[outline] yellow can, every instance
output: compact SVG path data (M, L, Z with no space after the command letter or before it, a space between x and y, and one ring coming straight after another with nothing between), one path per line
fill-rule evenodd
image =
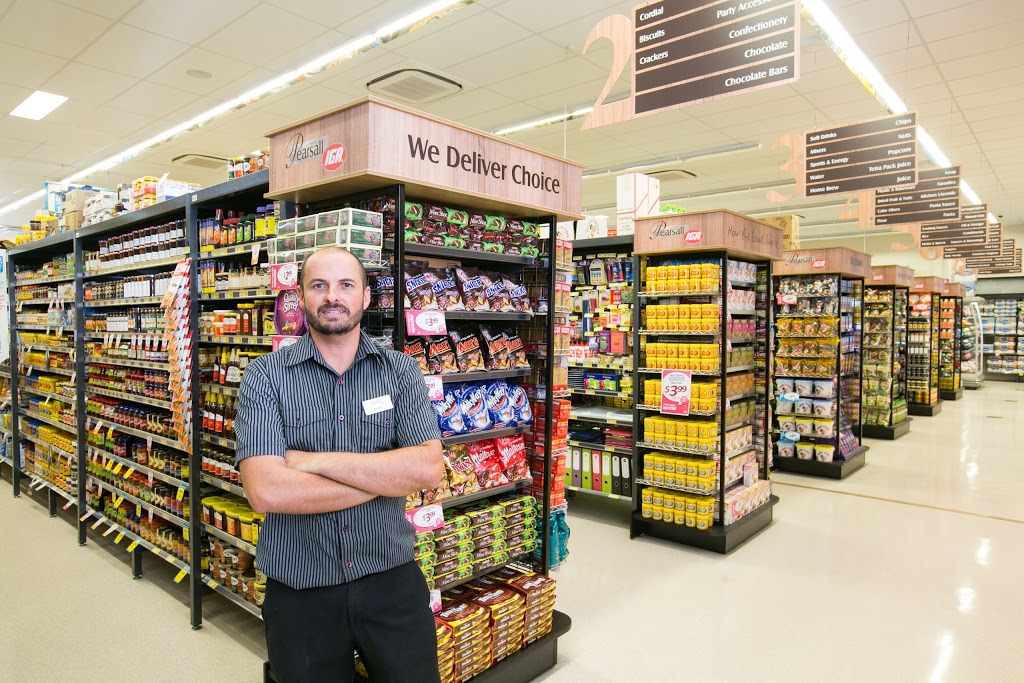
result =
M666 419L664 429L664 443L668 446L675 446L677 443L677 422L674 420Z
M698 490L698 485L697 487L699 477L693 476L689 476L689 474L686 478L686 488L692 490Z
M700 461L698 465L697 472L697 477L715 477L717 473L717 463L711 459L706 461Z
M665 420L662 418L654 418L656 419L654 435L654 442L658 445L664 445L665 439Z
M700 304L688 304L687 307L689 312L688 316L690 320L701 320L703 316L702 315L702 308Z
M660 489L655 488L652 492L652 505L657 508L662 506L664 501L664 492Z
M664 473L665 469L665 460L666 460L664 456L654 455L654 471Z
M642 517L645 519L652 519L653 508L652 504L648 503L642 503Z
M653 481L654 472L653 468L645 468L642 470L643 474L643 478L647 481Z
M643 469L647 470L648 469L653 470L655 467L654 454L649 452L644 454L643 459Z
M699 470L701 461L693 459L686 460L686 477L697 477Z
M675 293L680 291L681 282L677 279L665 279L665 292L670 292Z
M698 515L696 518L696 528L699 530L706 530L710 529L713 523L713 515Z
M697 479L696 490L703 492L712 492L715 488L715 482L714 477L698 477Z
M696 514L687 512L685 515L685 522L687 527L696 527Z
M661 506L654 505L651 509L652 511L651 519L654 521L662 521L663 510Z
M696 499L696 511L697 515L713 514L714 508L714 501L712 497L702 496Z
M662 508L662 521L670 524L674 522L674 508Z
M644 440L650 440L653 438L654 428L654 418L649 416L644 418ZM646 463L649 454L645 454L644 459L645 467L647 467ZM653 460L651 460L651 467L653 467ZM647 393L645 385L645 394Z
M663 501L662 506L664 510L674 510L675 504L674 495L666 492L667 493L663 493Z
M653 504L653 489L650 487L646 487L642 489L641 496L642 504L645 505Z
M680 317L679 313L680 305L676 304L664 306L666 317L669 319L677 319Z
M685 511L674 510L674 523L681 526L685 525L686 521L686 515Z
M697 506L697 498L693 496L686 496L685 499L685 512L690 513L695 515Z
M663 267L664 273L664 279L669 280L675 280L679 279L679 267L676 265L668 265Z

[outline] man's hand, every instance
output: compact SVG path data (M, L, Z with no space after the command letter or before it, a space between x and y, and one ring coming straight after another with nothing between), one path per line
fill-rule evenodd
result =
M286 464L288 468L299 471L312 473L311 463L316 454L303 451L289 449L286 452Z

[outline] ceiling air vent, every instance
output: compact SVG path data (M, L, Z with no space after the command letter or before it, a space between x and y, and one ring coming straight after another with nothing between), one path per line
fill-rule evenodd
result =
M695 173L681 169L665 169L665 170L646 171L646 175L655 177L662 181L667 182L685 180L689 180L698 176Z
M225 158L202 154L194 154L190 153L173 157L171 163L179 163L183 165L207 169L224 169L229 160Z
M402 69L371 80L365 85L370 92L416 104L428 103L458 92L462 90L462 85L450 79L419 69Z

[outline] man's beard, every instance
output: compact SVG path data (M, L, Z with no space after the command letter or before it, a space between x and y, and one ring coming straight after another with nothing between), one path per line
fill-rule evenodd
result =
M313 314L309 309L305 309L307 325L316 332L326 336L347 334L356 328L360 323L363 311L360 309L357 314L351 311L347 307L340 304L336 305L323 304ZM320 314L334 310L340 311L345 316L334 320L326 321L320 320Z

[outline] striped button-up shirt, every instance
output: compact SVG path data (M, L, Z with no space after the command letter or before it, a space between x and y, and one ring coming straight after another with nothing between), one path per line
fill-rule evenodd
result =
M236 421L236 462L259 455L285 457L287 449L311 452L341 452L372 453L417 445L440 437L436 417L416 362L404 354L378 347L362 332L354 363L341 376L328 365L308 333L294 345L262 357L247 366L242 381ZM405 498L378 497L350 509L320 514L267 514L257 548L257 565L269 576L296 589L337 585L391 569L413 560L414 529L404 516ZM364 402L389 395L394 407L377 412L379 402L367 413Z

